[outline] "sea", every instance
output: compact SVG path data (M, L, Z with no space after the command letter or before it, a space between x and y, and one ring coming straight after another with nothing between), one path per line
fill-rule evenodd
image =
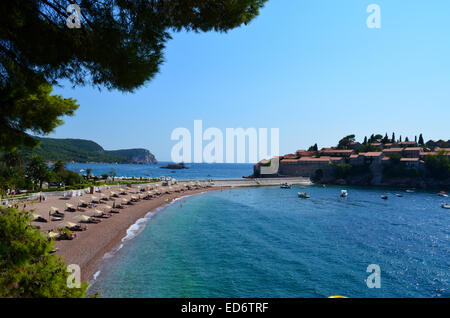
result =
M340 197L341 186L294 186L290 189L271 187L229 189L181 198L151 213L130 227L120 246L105 256L88 293L100 292L101 297L150 297L161 298L245 297L322 298L338 295L354 298L379 297L427 297L450 298L450 213L440 205L450 200L437 195L436 191L420 191L408 192L398 189L346 187L349 194L347 198ZM214 165L194 166L190 169L176 172L177 178L237 178L251 173L251 165L237 167ZM158 169L139 165L114 165L118 175L134 175L139 171L153 175L162 175ZM88 167L99 173L108 170L109 166L83 164L75 167L84 169ZM308 192L310 199L299 198L297 192ZM387 200L380 199L382 195L388 196Z
M105 173L108 174L113 169L117 177L131 177L158 178L162 176L169 177L180 180L219 179L229 179L240 178L253 174L253 164L244 163L242 164L227 164L213 163L209 164L203 163L190 163L185 165L189 168L177 170L167 169L160 168L171 162L159 162L156 164L114 164L92 163L71 163L66 165L67 168L73 171L84 174L86 169L90 168L93 175L100 176Z

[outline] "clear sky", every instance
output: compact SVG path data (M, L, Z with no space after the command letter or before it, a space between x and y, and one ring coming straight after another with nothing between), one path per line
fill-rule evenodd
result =
M54 89L56 93L77 99L81 106L74 117L65 118L65 124L57 129L50 137L63 138L82 138L96 141L106 149L146 148L153 152L159 160L170 160L171 148L176 142L170 140L171 131L178 127L185 127L193 131L193 120L202 119L204 127L231 128L280 128L280 153L289 153L318 142L319 147L334 145L343 136L354 132L359 140L373 133L393 133L411 138L422 132L425 139L450 139L450 0L425 1L421 0L269 0L259 17L249 25L224 34L216 33L176 33L165 49L165 61L160 73L154 80L131 95L88 87L71 89L70 85ZM365 23L369 14L365 9L371 4L378 4L381 9L381 29L369 29Z

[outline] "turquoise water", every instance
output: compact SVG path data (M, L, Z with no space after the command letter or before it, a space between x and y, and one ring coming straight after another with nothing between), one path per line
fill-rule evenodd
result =
M349 198L339 198L340 188L334 187L295 187L285 190L275 187L227 190L194 196L180 200L151 215L134 233L143 232L123 243L123 247L105 261L91 291L100 290L103 297L327 297L331 295L345 295L349 297L450 297L449 287L450 271L449 211L441 208L440 202L450 201L428 192L405 193L403 198L393 197L394 190L349 188ZM378 264L381 269L381 289L368 289L365 280L371 274L366 272L368 264ZM312 197L308 200L297 198L297 191L307 191ZM380 199L381 194L388 194L390 198L386 201Z
M202 164L191 163L186 165L190 169L174 170L164 169L160 168L169 162L160 162L156 164L141 165L137 164L113 164L91 163L79 163L67 164L68 169L78 172L81 170L91 169L94 175L99 176L104 173L109 173L111 169L114 169L118 177L152 177L169 176L179 180L212 179L218 179L241 178L244 176L248 176L253 173L253 164L219 164L215 163L209 164L202 163Z

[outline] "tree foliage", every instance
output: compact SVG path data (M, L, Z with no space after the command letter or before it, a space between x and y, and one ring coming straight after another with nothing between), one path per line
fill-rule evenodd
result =
M12 149L20 145L35 146L37 142L27 132L46 135L62 123L61 116L71 115L78 106L74 100L51 95L51 85L58 84L62 79L69 81L73 86L89 84L99 87L124 91L133 91L152 79L157 73L163 60L163 50L172 33L183 30L198 32L215 31L224 32L248 23L258 15L266 0L125 0L113 1L81 0L79 4L81 11L81 28L68 28L66 24L69 14L66 10L72 0L9 0L0 2L0 149Z
M91 83L125 91L132 91L156 75L163 60L163 51L165 44L171 37L170 33L183 30L198 32L215 31L224 32L248 23L258 15L266 0L134 0L108 1L83 0L79 2L81 13L81 28L68 28L66 24L69 15L65 9L74 1L54 0L12 0L1 1L0 8L3 16L0 22L1 54L1 64L8 74L1 79L6 81L11 69L16 67L23 71L42 74L47 81L52 84L63 77L75 84Z
M352 134L341 139L338 144L337 148L340 149L348 149L351 143L355 141L355 136L356 135Z
M443 180L450 177L450 159L445 151L441 151L436 155L427 155L425 158L426 167L428 172L433 177L440 180Z
M82 283L80 289L67 287L67 280L69 275L66 271L66 264L62 261L60 257L50 253L54 249L52 241L42 235L40 231L30 226L31 218L29 213L25 211L20 211L14 208L0 208L0 297L22 297L26 298L35 297L49 297L53 298L66 297L84 297L87 287L87 283Z

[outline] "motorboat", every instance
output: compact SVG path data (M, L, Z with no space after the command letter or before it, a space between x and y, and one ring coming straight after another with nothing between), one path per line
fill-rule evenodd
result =
M280 186L280 188L285 189L290 189L291 187L291 185L287 183L282 183Z
M348 191L346 190L341 190L341 192L340 196L343 197L347 197L348 195Z
M409 193L413 193L416 191L412 189L407 189L406 192Z
M386 200L388 199L388 196L384 195L383 196L382 194L381 199Z
M307 199L311 197L305 192L299 192L298 195L300 198L304 198Z
M447 197L449 196L445 193L447 192L441 191L437 194L442 197Z
M450 209L450 204L448 203L444 203L440 206L445 209Z
M401 194L394 194L398 197L403 197L403 195Z

